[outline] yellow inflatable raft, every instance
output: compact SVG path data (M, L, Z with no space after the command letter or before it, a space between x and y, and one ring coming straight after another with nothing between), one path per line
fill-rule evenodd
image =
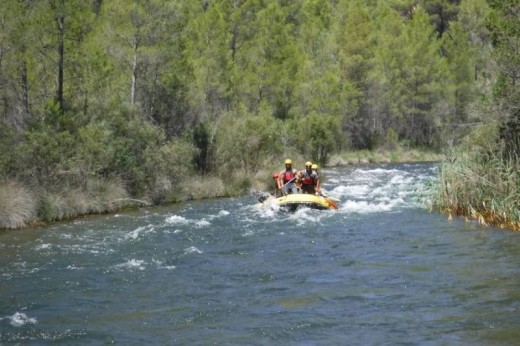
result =
M323 210L328 209L338 209L338 206L331 200L323 196L319 196L308 194L299 193L297 194L290 194L280 197L276 198L263 196L258 200L264 205L270 205L274 204L284 208L288 210L293 211L300 207L306 207L314 209L319 209Z

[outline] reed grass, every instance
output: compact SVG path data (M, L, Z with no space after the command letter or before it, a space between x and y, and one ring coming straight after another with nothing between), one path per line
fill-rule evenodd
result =
M435 194L432 205L433 209L446 213L451 219L454 215L470 220L476 220L483 225L490 225L520 231L520 162L518 158L512 159L505 159L486 150L474 150L470 151L466 149L453 153L442 163L438 184L435 189Z
M7 183L0 184L0 228L7 229L16 229L24 227L28 224L34 222L36 219L37 206L35 197L28 189L15 182L9 182Z

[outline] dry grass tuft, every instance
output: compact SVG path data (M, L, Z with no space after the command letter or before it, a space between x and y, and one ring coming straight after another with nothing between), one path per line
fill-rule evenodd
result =
M187 181L184 185L182 191L182 199L185 200L195 199L214 198L224 196L224 183L220 178L216 177L196 177Z
M128 194L122 183L116 180L107 180L93 179L87 184L86 193L89 200L89 208L88 213L104 213L118 210L124 206L121 202L128 198Z
M7 229L15 229L24 227L29 223L35 221L36 215L36 200L34 195L25 188L14 182L11 182L0 185L0 228Z
M127 198L127 192L119 181L107 181L96 179L90 179L84 187L77 187L72 189L64 187L57 188L52 191L47 191L43 193L40 199L40 218L45 221L55 221L73 218L81 215L94 214L99 214L118 210L124 205Z

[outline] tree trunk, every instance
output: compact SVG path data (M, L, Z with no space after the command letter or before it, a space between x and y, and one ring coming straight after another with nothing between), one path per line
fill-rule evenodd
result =
M56 17L56 21L58 32L58 81L56 99L58 106L60 111L63 111L63 93L64 71L64 35L65 31L64 18L64 1L66 0L61 0L60 4L61 6Z
M3 53L4 51L2 47L0 47L0 89L3 91L2 96L3 111L2 109L3 115L3 120L1 117L0 120L0 125L4 119L7 119L8 111L8 106L7 108L8 102L6 87L6 82L2 74L2 69Z
M25 125L26 123L30 118L29 98L28 93L28 85L27 70L27 66L26 61L23 61L22 64L20 71L21 76L22 98L22 105L23 109L22 116L22 124Z
M136 38L134 45L134 53L132 67L132 72L131 93L131 105L134 105L135 101L136 82L137 78L137 59L138 45L137 40Z

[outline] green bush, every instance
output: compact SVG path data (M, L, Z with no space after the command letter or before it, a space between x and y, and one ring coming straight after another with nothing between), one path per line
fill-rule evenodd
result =
M335 116L313 113L305 117L293 119L290 124L291 134L296 145L306 156L310 158L312 162L316 162L322 164L326 164L332 152L336 150L341 142L341 123L339 118Z
M143 197L147 196L157 203L164 198L164 192L193 172L193 158L197 151L193 145L183 140L176 140L168 141L162 129L152 124L130 110L126 109L119 109L109 116L109 124L112 136L107 149L111 152L111 158L103 171L108 175L122 180L132 196Z
M24 181L35 182L41 185L50 185L61 184L69 175L73 173L70 169L75 155L76 142L72 134L67 131L55 131L50 128L42 128L38 129L32 129L26 132L26 140L16 148L17 156L17 160L12 164Z
M243 170L247 172L255 172L262 167L283 154L284 150L285 130L281 121L276 119L270 115L247 115L240 117L231 114L227 114L223 119L219 128L217 135L216 170L218 174L226 175L235 170Z

